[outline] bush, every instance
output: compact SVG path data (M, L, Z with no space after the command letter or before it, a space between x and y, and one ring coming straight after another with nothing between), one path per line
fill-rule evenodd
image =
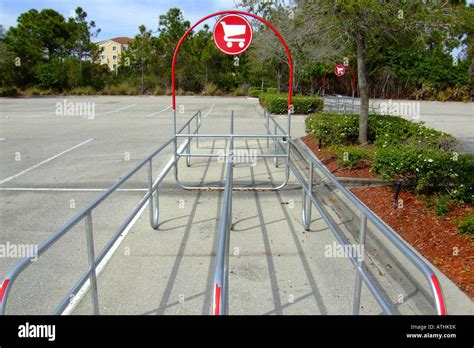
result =
M16 88L12 87L0 87L0 97L13 97L18 95L18 91Z
M209 83L208 83L204 86L203 93L204 95L213 96L220 95L223 93L221 92L220 92L216 84L215 84L211 82Z
M66 94L73 95L95 95L96 93L96 91L93 87L87 86L83 87L78 87L73 89L66 93Z
M102 91L102 94L109 95L134 95L138 94L139 90L139 88L133 85L127 81L124 81L116 85L106 85Z
M457 224L458 232L462 234L466 234L472 236L470 237L474 239L474 213L469 215L463 219Z
M338 148L337 153L338 164L344 167L354 168L358 166L362 160L369 160L373 159L375 155L373 151L369 149L356 146L349 146L347 147L342 147Z
M55 92L51 89L42 89L38 87L34 86L35 87L30 87L25 90L24 93L27 96L36 96L53 95Z
M472 155L464 155L454 156L452 154L433 149L410 146L397 146L393 145L385 148L378 148L372 166L372 172L379 174L385 179L396 180L403 181L405 185L412 188L418 193L447 192L452 198L464 203L469 203L473 201L474 183L474 177L471 172L474 172L474 163Z
M154 88L153 93L155 95L165 95L166 93L166 92L162 87L158 86Z
M436 218L437 217L441 217L445 218L447 214L451 211L451 208L452 204L450 196L446 195L438 195L434 209Z
M369 115L368 124L368 139L370 143L374 143L378 147L385 147L398 144L403 145L409 145L449 151L453 151L457 149L458 143L455 138L448 134L427 127L421 123L412 122L396 116L374 115ZM356 144L358 140L359 122L359 115L353 114L317 113L306 118L306 132L316 138L321 139L324 144L328 146L335 145L347 145Z
M262 90L260 88L256 87L250 87L248 90L248 96L253 97L254 97L258 98L262 92Z
M277 88L267 88L266 91L266 93L273 94L277 94L278 92Z
M268 92L266 93L260 93L259 98L261 106L268 108L269 112L275 114L286 114L288 111L288 96L285 94L273 94ZM292 100L293 106L293 113L298 114L306 114L321 111L323 107L324 103L322 99L316 97L300 96L294 96Z

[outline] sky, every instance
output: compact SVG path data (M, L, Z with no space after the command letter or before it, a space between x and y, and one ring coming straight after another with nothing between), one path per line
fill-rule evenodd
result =
M183 11L185 19L192 23L206 15L216 11L234 9L234 0L128 0L0 0L0 23L5 29L16 25L16 21L19 15L33 8L40 10L48 8L53 9L68 18L79 5L88 15L88 20L94 20L97 28L101 28L101 32L95 40L102 40L120 36L134 37L138 32L138 28L142 23L150 30L157 31L159 16L166 13L171 7L178 7Z
M120 36L134 37L138 32L138 27L143 24L150 30L157 31L159 16L173 7L178 7L183 11L185 19L193 23L205 15L221 10L235 9L234 0L109 0L0 0L0 23L5 29L16 25L16 20L20 14L25 12L32 8L40 9L52 8L68 18L79 5L88 13L88 20L95 20L97 28L101 28L101 32L95 40L102 40ZM474 3L474 0L469 0L468 3ZM208 26L213 27L211 22Z

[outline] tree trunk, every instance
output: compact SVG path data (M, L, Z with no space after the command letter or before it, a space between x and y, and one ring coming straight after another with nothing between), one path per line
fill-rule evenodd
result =
M359 143L362 145L366 145L368 141L367 132L368 134L368 122L369 100L369 90L367 81L366 62L366 53L365 40L363 34L359 33L356 38L357 44L357 53L358 75L358 81L361 106L360 108L359 131Z

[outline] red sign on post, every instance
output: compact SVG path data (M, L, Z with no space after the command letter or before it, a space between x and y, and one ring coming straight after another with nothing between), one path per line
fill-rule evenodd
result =
M214 41L218 49L224 53L230 55L236 55L242 53L250 46L253 35L253 30L248 20L239 15L230 14L232 15L226 15L219 19L214 27L213 36Z
M335 74L340 77L344 75L345 73L345 68L344 66L339 64L339 65L336 66L334 72L335 70Z

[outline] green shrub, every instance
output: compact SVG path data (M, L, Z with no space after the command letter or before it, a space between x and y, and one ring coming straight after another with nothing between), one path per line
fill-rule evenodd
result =
M162 87L158 86L154 88L153 93L155 95L165 95L166 93L166 92Z
M308 96L295 96L292 98L292 102L294 109L294 114L307 114L322 111L324 106L324 100L320 98Z
M451 211L451 208L452 204L450 196L446 195L438 195L437 198L436 203L434 207L435 215L437 217L441 217L445 218L447 214Z
M288 98L287 94L271 94L273 93L260 93L259 99L262 106L268 108L269 112L275 114L286 114L288 111ZM293 113L298 114L306 114L321 111L323 107L324 103L322 99L316 97L300 96L294 96L292 99L293 109Z
M305 121L306 125L306 133L312 136L316 139L321 139L323 144L327 146L336 145L351 145L356 143L358 138L358 124L359 120L357 115L341 115L333 113L319 113L307 117Z
M455 138L448 134L427 127L422 123L412 122L396 116L374 115L369 115L368 122L368 139L370 143L374 143L378 147L385 147L396 144L437 149L445 151L454 151L458 148L458 143ZM359 125L359 115L353 114L317 113L306 118L306 132L316 138L320 138L325 145L345 145L356 144L358 139Z
M0 87L0 97L13 97L18 95L18 91L16 88L12 87Z
M96 94L96 90L93 87L89 86L85 86L83 87L77 87L73 89L66 93L66 94L73 95L94 95Z
M248 92L248 96L258 98L262 92L261 88L255 87L249 87Z
M372 166L372 172L379 174L386 179L403 181L405 185L412 188L418 193L423 193L446 192L453 198L461 202L465 202L469 203L473 201L474 183L474 163L472 155L456 155L433 149L410 146L393 145L383 148L378 148Z
M217 85L211 82L210 82L206 84L205 85L203 90L203 94L206 95L211 96L215 96L218 91L218 89Z
M288 103L287 98L283 97L285 96L266 94L269 96L263 99L265 99L266 108L267 107L269 112L273 114L284 114L288 113Z
M270 87L266 89L266 93L275 94L279 93L278 92L277 88L270 88Z
M139 89L138 87L133 85L127 81L124 81L120 83L115 85L106 85L102 91L102 94L111 95L135 95L139 93Z
M457 224L458 232L462 234L466 234L472 236L470 237L474 239L474 213L469 215L463 219Z
M347 147L338 147L337 154L338 164L344 167L354 168L358 166L362 160L369 160L373 159L375 155L373 151L369 149L363 148L356 146L349 146Z

